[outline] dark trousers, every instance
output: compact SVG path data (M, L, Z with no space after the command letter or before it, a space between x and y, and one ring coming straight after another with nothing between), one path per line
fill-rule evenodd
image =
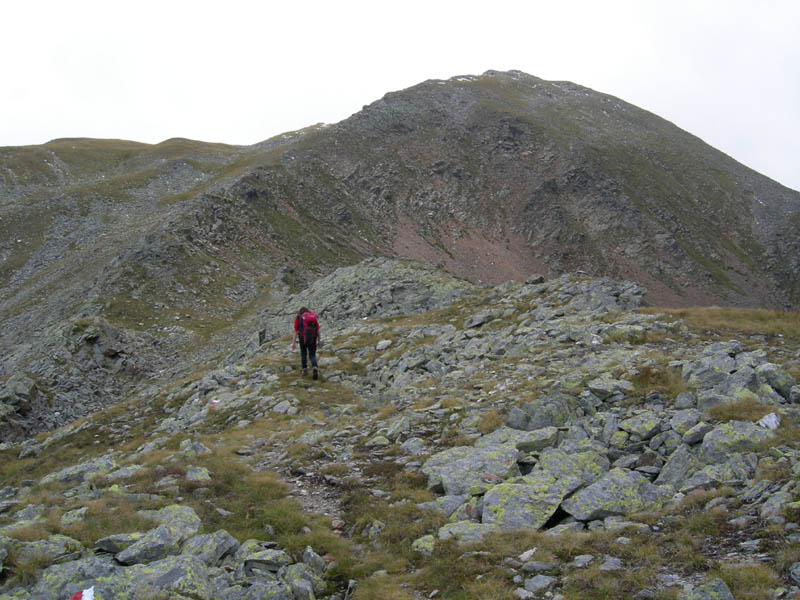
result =
M309 344L304 344L303 340L299 340L301 360L301 368L306 370L308 359L310 359L311 367L316 368L317 366L316 349L317 345L316 340Z

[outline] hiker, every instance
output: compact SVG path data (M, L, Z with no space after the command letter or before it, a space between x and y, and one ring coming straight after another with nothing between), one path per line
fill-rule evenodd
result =
M298 339L300 344L301 367L303 376L307 375L307 365L310 358L312 372L312 376L314 380L318 379L318 371L316 353L317 345L321 345L321 340L319 330L319 325L316 313L310 311L304 306L298 311L294 320L293 329L294 335L291 348L295 350Z

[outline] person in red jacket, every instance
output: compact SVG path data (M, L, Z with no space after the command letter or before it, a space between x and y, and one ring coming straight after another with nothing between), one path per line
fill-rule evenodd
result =
M314 380L318 379L318 368L317 364L316 351L318 344L321 345L320 330L316 313L312 312L305 306L298 311L294 320L293 329L293 333L292 350L295 350L298 340L300 345L301 367L303 376L307 375L307 367L309 360L312 368L312 376Z

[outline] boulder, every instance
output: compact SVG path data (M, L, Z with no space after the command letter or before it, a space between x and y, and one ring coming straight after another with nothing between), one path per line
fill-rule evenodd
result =
M424 556L432 556L435 549L435 537L432 535L426 535L420 538L419 538L413 542L411 547L413 551Z
M214 566L223 558L227 555L235 552L239 546L239 542L234 538L225 530L219 530L213 533L195 536L187 540L183 545L180 553L196 556L209 566Z
M430 490L443 491L449 495L480 494L493 485L510 477L520 475L517 463L519 452L514 444L503 444L483 447L456 447L445 450L430 457L422 466L422 471L429 479L428 486Z
M599 519L614 515L625 515L635 512L659 509L664 499L663 493L645 477L638 473L618 468L614 468L604 475L601 479L587 487L580 490L564 501L561 506L565 511L579 520L584 521Z
M103 456L61 470L43 477L39 484L44 485L55 482L78 484L88 480L93 477L104 475L117 468L116 462L109 456Z
M682 436L689 430L700 422L701 416L701 412L693 408L677 411L670 420L670 425L675 432Z
M634 440L648 440L661 430L661 418L655 413L651 411L646 411L623 421L619 424L620 429L624 430L632 436Z
M67 536L61 535L51 535L48 539L29 542L21 542L13 549L18 563L26 563L35 559L50 565L62 562L78 559L84 549L81 543Z
M440 540L453 539L459 543L466 544L482 541L487 534L496 530L492 525L472 522L473 521L459 521L461 522L449 523L440 528L438 532L438 536Z
M502 427L489 434L483 436L475 441L475 447L482 447L509 444L514 444L519 451L526 452L534 452L548 448L556 444L558 440L559 430L555 427L549 427L528 431L510 428L511 427Z
M249 555L244 561L244 571L247 577L258 576L259 573L277 573L281 568L289 566L293 562L290 556L284 551L272 549L267 549Z
M726 484L735 485L741 485L754 475L758 460L754 454L746 454L734 453L721 463L707 465L679 484L677 489L683 493L687 493L699 489L712 489Z
M178 529L165 525L161 525L147 532L135 542L114 556L120 564L129 565L154 562L179 553L181 543L185 538Z
M770 363L764 363L755 368L755 373L760 383L767 384L780 394L783 399L788 400L791 398L791 389L796 383L793 377L777 365Z
M655 482L656 485L669 485L677 491L684 481L703 466L700 462L690 451L687 445L682 444L672 453L662 468Z
M534 402L512 408L506 420L506 425L514 429L529 431L550 427L558 427L566 425L569 421L571 413L571 404L575 401L573 397L563 393L553 393L539 398Z
M732 421L717 426L704 436L699 455L701 459L708 463L720 462L733 452L741 452L755 449L758 445L774 437L773 433L750 422L738 421Z
M609 470L610 464L606 456L591 450L569 452L563 449L553 449L544 450L540 455L536 469L549 474L558 479L577 479L580 485L587 485L596 481Z
M139 532L134 533L129 533L115 534L99 539L95 543L95 549L114 554L116 554L127 548L140 539L146 534Z
M717 577L689 591L684 591L678 596L679 600L735 600L735 598L727 586L721 578Z
M111 556L87 556L87 557L47 567L40 573L36 584L31 589L31 595L35 598L60 598L65 597L65 589L72 583L77 589L81 589L82 584L104 577L109 576L122 569Z
M630 382L626 380L616 379L607 374L603 374L602 376L588 382L587 386L590 391L603 401L617 394L626 395L634 391L634 385Z
M488 490L484 497L482 523L494 526L503 530L514 530L524 528L539 529L550 519L566 495L577 487L576 481L560 480L548 473L538 472L525 477L497 485Z

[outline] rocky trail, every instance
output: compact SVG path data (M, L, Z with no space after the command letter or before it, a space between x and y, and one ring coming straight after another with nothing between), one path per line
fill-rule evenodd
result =
M790 598L800 595L800 444L797 433L800 422L800 340L751 334L732 340L699 335L677 318L638 310L643 290L631 282L571 275L491 286L473 286L427 267L381 259L340 270L263 315L266 343L231 350L229 363L144 390L119 406L22 443L4 444L0 537L4 599L60 598L93 585L97 598L249 599L254 598L588 598L627 597L639 599ZM300 378L279 318L300 302L318 307L326 343L320 353L321 380Z

